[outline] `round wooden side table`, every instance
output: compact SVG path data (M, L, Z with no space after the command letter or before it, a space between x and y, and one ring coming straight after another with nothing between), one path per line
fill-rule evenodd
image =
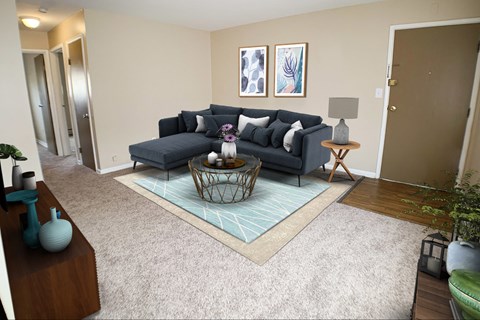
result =
M341 165L353 181L355 181L355 179L345 164L344 159L350 150L359 149L361 145L357 142L353 141L349 141L349 143L345 145L340 145L336 144L331 140L325 140L321 142L322 147L323 146L330 149L331 153L335 156L335 163L328 179L328 183L332 181L334 174L338 166ZM333 149L339 149L338 153Z

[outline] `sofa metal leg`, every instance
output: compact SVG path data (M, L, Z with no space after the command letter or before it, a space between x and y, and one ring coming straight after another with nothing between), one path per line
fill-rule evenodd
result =
M299 175L297 175L298 179L298 187L301 187L301 176Z
M326 164L322 165L323 170L325 173L326 170L325 165Z
M134 171L136 168L137 161L134 161L133 168Z
M167 172L167 181L169 181L169 175L170 177L169 171L168 169Z

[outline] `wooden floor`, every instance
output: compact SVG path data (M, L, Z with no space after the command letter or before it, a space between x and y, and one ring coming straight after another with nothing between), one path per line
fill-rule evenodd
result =
M410 204L403 202L402 199L406 199L421 202L424 197L419 192L422 188L414 186L378 179L364 178L341 202L347 205L397 218L426 226L430 226L432 222L432 217L420 214L415 214L411 212L414 207ZM447 219L440 219L437 223L438 229L444 223L450 221Z
M417 290L415 298L415 303L413 307L413 319L454 319L450 308L449 301L452 297L448 287L448 280L444 279L440 280L422 272L418 272L417 285Z

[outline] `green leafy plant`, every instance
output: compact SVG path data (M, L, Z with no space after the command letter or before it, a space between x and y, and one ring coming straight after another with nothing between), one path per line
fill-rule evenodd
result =
M22 152L17 148L13 145L5 144L1 143L3 144L0 144L0 159L6 159L10 157L11 157L12 161L12 163L15 167L17 161L23 161L27 160L27 158L23 156Z
M461 238L465 240L479 241L480 237L480 181L472 182L473 178L477 173L476 171L469 171L456 183L451 184L452 186L445 189L437 189L425 188L423 191L423 200L420 202L404 199L403 201L412 205L414 208L411 212L432 216L432 226L444 230L452 230L456 227L456 231Z

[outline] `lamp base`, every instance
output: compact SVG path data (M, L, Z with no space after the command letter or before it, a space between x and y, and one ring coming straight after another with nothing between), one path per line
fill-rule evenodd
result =
M349 127L345 124L345 120L341 118L339 122L336 127L335 125L334 132L333 143L340 145L345 145L349 143Z

